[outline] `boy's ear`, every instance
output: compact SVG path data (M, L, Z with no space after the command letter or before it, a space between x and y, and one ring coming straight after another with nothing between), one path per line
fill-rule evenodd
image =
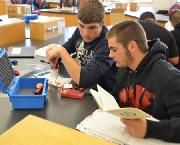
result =
M171 23L171 26L175 27L176 25L177 24L173 22L169 22Z
M133 54L137 49L138 47L137 43L134 41L130 41L128 46L129 52Z

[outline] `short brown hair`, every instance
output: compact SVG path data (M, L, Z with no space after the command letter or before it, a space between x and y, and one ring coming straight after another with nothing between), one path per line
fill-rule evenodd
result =
M104 8L101 2L98 1L100 0L87 0L80 8L78 12L78 19L84 23L86 24L95 23L99 23L103 22L104 18L104 12L105 14Z
M177 11L174 11L170 14L169 19L171 23L175 23L176 24L180 23L180 10L175 10Z
M131 41L135 41L142 52L147 52L148 48L146 36L145 32L142 26L137 22L133 20L124 20L126 21L122 21L112 27L107 34L107 38L117 37L117 42L122 44L125 48L127 50L129 42Z
M156 22L156 18L154 14L151 12L147 11L147 12L142 13L139 18L139 20L154 20L152 21Z

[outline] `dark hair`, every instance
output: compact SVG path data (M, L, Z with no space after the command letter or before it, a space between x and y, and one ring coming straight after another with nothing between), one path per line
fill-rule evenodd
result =
M141 14L139 18L139 20L152 20L156 22L156 18L154 14L151 12L145 12Z
M127 50L129 42L134 41L136 42L141 52L147 52L148 48L146 36L145 32L142 26L137 22L133 20L124 20L126 21L122 21L112 27L107 34L107 38L117 37L116 38L117 42L122 44L125 48Z
M104 8L101 2L98 1L100 0L87 0L80 8L78 12L78 19L84 23L86 24L95 23L99 23L103 22L104 18L104 12L105 14Z
M173 23L177 24L180 23L180 10L176 10L172 12L171 11L169 18L170 22Z

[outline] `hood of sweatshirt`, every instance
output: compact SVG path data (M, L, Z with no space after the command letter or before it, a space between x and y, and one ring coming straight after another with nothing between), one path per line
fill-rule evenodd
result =
M149 40L148 45L149 47L148 52L147 54L138 66L136 70L136 74L140 72L144 71L148 69L151 69L152 66L157 60L162 59L166 59L166 56L168 56L168 49L167 45L160 41L160 39L155 39L150 41Z

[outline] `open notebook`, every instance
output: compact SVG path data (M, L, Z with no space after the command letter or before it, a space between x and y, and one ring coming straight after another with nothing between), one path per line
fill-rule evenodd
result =
M85 118L82 122L77 125L76 129L77 129L83 132L100 137L118 144L135 145L178 145L178 144L166 142L160 140L154 139L144 139L136 138L131 136L126 132L124 124L121 122L119 117L107 112L100 109L98 109L91 115ZM148 119L152 119L153 121L153 117Z
M96 91L92 89L89 91L91 92L99 107L100 108L104 111L106 111L117 116L121 118L132 119L141 119L151 117L150 115L146 113L139 109L131 107L124 108L120 108L113 96L106 91L101 87L98 85L97 84L98 91Z

